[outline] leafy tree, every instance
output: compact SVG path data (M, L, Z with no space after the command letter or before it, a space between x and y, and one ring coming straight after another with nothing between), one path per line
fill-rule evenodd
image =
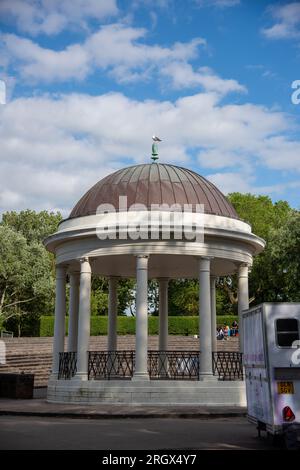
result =
M32 334L40 315L47 313L53 313L54 307L54 256L46 250L42 243L44 238L57 230L58 224L62 218L59 213L54 214L43 211L38 213L34 211L27 210L19 212L6 212L3 216L0 227L1 233L1 261L0 284L2 304L0 318L7 328L17 330L20 335L21 330L27 334Z
M275 203L267 196L257 196L250 194L233 193L229 195L229 199L234 206L240 218L250 223L253 233L263 238L266 242L266 249L260 254L254 258L253 265L249 278L249 288L250 302L259 303L263 301L276 301L276 296L274 286L281 283L281 274L278 270L273 257L273 249L274 239L276 232L285 226L293 211L286 201L279 201ZM230 276L219 280L218 287L226 293L234 309L238 300L237 285L237 276Z
M17 212L13 211L4 213L2 217L2 224L10 227L24 236L28 243L34 242L41 242L48 236L56 231L62 219L61 213L48 212L46 211L37 212L30 210L24 210L26 211Z
M29 245L23 235L6 226L0 226L0 325L6 324L10 318L19 318L19 327L21 317L35 312L48 302L50 303L53 296L53 292L54 282L51 282L51 262L48 255L42 246L35 242ZM43 314L43 307L40 313Z

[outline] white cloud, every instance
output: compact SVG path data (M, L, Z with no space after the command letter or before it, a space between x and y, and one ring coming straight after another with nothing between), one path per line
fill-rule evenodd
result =
M79 26L87 28L86 20L91 19L102 20L108 17L118 15L118 9L115 0L20 0L1 0L0 5L0 14L3 18L12 19L16 22L17 27L20 31L35 35L43 33L49 35L57 34L68 27Z
M161 72L171 80L172 84L175 89L198 87L200 86L204 88L204 90L211 91L217 91L220 95L225 95L230 92L247 92L246 88L238 83L236 80L230 79L223 79L218 76L208 67L199 67L196 72L191 65L185 62L177 62L179 61L167 64L162 68Z
M177 61L188 61L197 57L199 47L206 44L203 38L195 38L186 43L177 42L169 47L165 47L157 45L148 45L143 42L146 35L146 30L119 24L112 24L102 27L98 31L89 36L83 43L73 44L59 51L43 48L29 39L12 34L2 34L3 54L8 62L17 69L23 78L34 82L41 80L46 82L63 81L73 78L78 79L84 79L91 71L107 71L120 82L129 81L135 79L142 79L149 70L158 72L161 65Z
M207 175L207 179L214 183L224 194L228 194L234 192L248 193L249 192L253 193L253 185L250 183L255 181L255 177L251 174L242 172L223 172L221 173L216 173Z
M221 105L219 95L206 92L180 98L175 102L150 100L140 101L130 99L121 94L113 93L97 96L82 95L48 96L15 99L0 108L0 128L1 150L0 173L0 196L1 210L27 208L46 209L61 208L66 212L92 184L107 174L131 162L135 163L150 162L151 136L157 131L163 140L160 150L160 161L190 166L195 149L202 165L213 170L230 167L230 171L211 173L209 177L225 192L256 190L256 170L280 170L280 184L286 185L282 169L287 174L298 174L300 169L300 142L286 139L285 133L290 124L284 114L254 105Z
M272 26L262 29L262 33L269 39L275 39L300 38L300 2L293 2L288 4L272 6L268 10L269 14L275 22Z

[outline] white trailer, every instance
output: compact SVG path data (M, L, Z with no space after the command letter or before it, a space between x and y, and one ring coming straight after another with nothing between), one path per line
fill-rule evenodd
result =
M286 433L291 430L298 435L300 427L300 314L300 303L264 303L243 312L243 359L245 374L248 414L248 419L257 425L258 430L265 430L274 435Z

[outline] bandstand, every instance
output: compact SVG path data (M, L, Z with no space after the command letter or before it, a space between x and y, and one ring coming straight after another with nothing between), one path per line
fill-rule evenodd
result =
M124 168L102 179L83 196L71 211L69 218L61 222L58 231L45 240L45 246L56 256L56 288L55 323L52 370L48 385L48 401L78 403L174 404L225 405L245 405L245 392L242 377L241 353L234 352L226 358L219 357L216 351L216 303L215 286L217 277L238 273L238 303L241 352L243 332L241 312L249 306L248 285L248 271L254 256L264 249L264 241L252 233L250 225L239 219L232 205L212 183L193 171L170 164L152 163ZM168 280L177 278L199 278L199 351L170 351L168 347ZM89 351L91 275L109 277L108 335L106 351ZM117 286L119 278L136 278L136 331L134 352L118 350L117 331ZM148 324L147 287L148 279L157 279L159 283L159 345L157 351L148 351ZM69 313L69 327L66 351L64 348L67 280L70 286ZM186 230L179 232L177 215L187 208L190 223ZM201 229L198 236L192 236L197 223ZM226 367L232 380L226 380Z

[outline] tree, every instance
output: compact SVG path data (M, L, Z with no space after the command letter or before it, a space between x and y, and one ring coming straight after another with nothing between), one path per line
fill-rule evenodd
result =
M45 211L37 212L29 210L18 212L13 211L4 213L2 217L2 224L10 227L25 237L28 243L35 242L33 241L42 243L45 238L51 234L57 231L58 225L62 221L62 217L60 213L49 212Z
M169 307L171 315L198 315L199 291L198 282L197 280L181 279L178 279L169 281Z
M18 328L20 333L21 317L34 312L35 308L41 308L46 302L50 302L53 297L53 292L54 282L51 282L51 262L45 250L39 244L35 242L29 245L23 235L6 226L0 226L0 323L1 327L5 324L12 318L18 318Z
M275 203L267 196L257 196L250 194L231 193L228 197L230 201L234 206L240 218L250 223L253 233L263 238L266 242L266 249L260 254L254 258L253 265L249 278L249 287L250 303L254 302L259 303L265 301L275 301L277 297L275 285L279 285L282 281L281 274L278 270L273 257L273 245L276 237L276 233L284 227L293 212L286 201L279 201ZM227 295L233 307L238 302L237 283L237 276L229 276L219 280L218 285Z
M46 250L42 243L43 239L57 230L58 225L62 218L59 213L50 213L43 211L38 213L34 211L27 210L19 212L5 212L0 226L2 239L1 248L1 255L2 277L0 283L0 287L3 297L2 314L1 318L7 328L15 330L20 334L21 329L27 334L34 334L34 328L37 328L37 322L40 315L53 313L54 307L55 264L53 255Z

